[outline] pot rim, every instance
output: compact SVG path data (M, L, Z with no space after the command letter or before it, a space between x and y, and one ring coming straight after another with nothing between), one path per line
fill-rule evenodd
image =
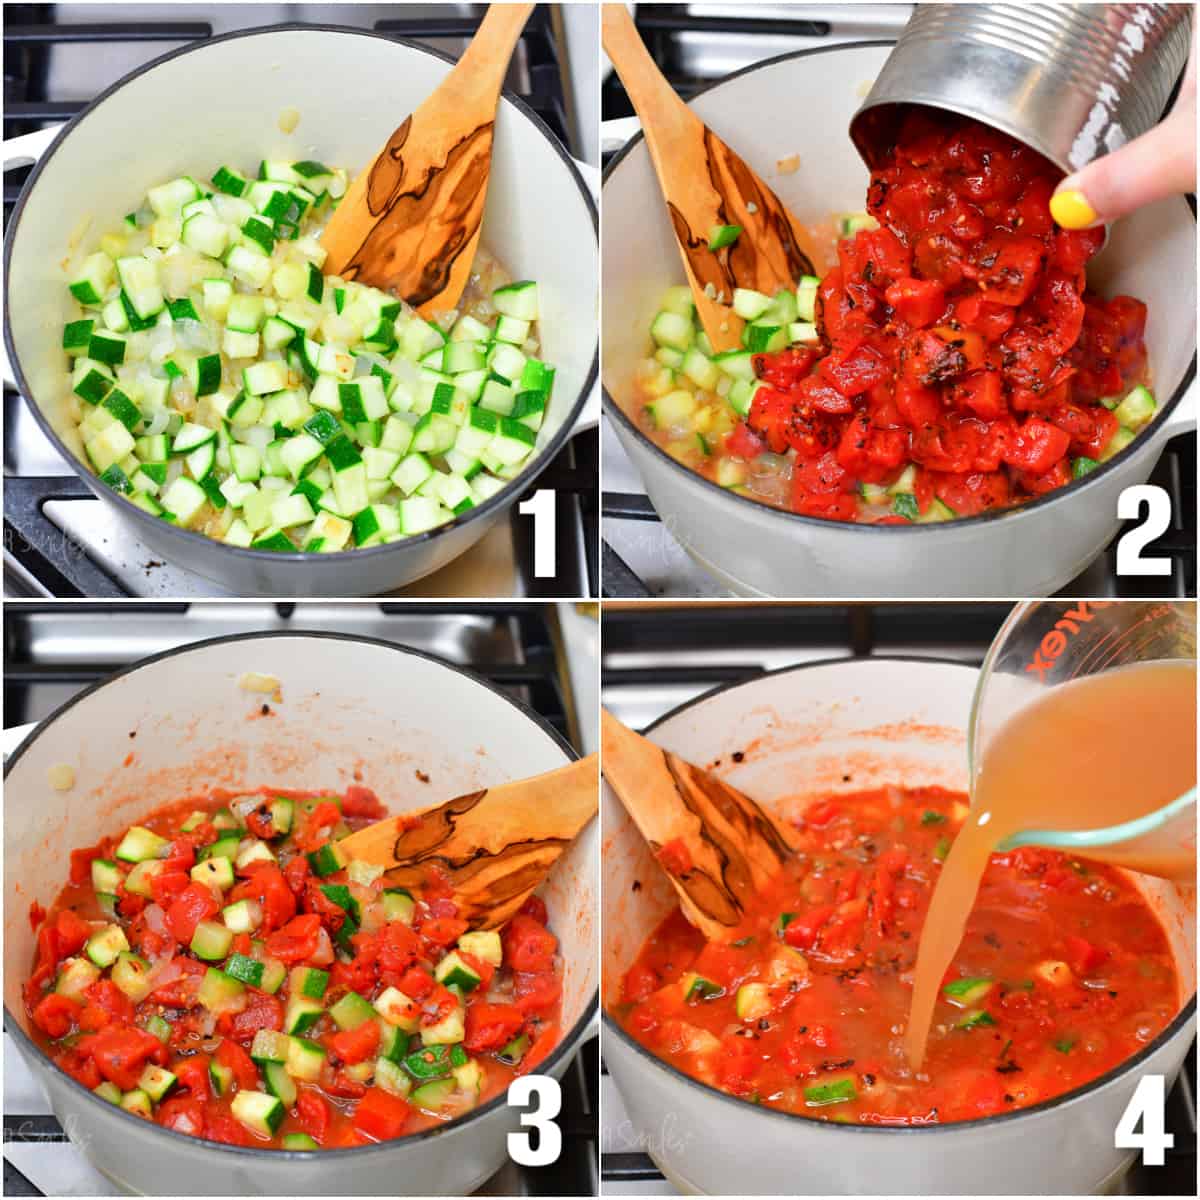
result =
M301 629L232 634L203 639L146 656L79 691L38 723L4 763L3 776L5 780L27 749L69 709L101 689L142 668L192 651L240 641L292 638L320 639L364 644L429 661L502 698L549 737L573 762L579 760L579 752L541 716L493 683L470 670L430 652L374 637ZM236 1146L206 1138L199 1138L148 1122L105 1101L65 1072L32 1039L6 1003L3 1011L7 1030L42 1069L58 1073L69 1087L77 1090L85 1104L94 1103L102 1110L137 1123L139 1129L153 1129L157 1134L191 1143L200 1142L217 1152L280 1161L310 1163L391 1150L398 1154L406 1143L424 1142L465 1127L506 1104L503 1092L462 1117L422 1131L375 1145L302 1151ZM599 986L576 1021L544 1061L541 1073L547 1073L581 1042L599 1004Z
M830 1135L849 1134L898 1137L969 1132L985 1127L1014 1122L1082 1101L1087 1095L1134 1072L1135 1068L1159 1050L1185 1028L1196 1012L1197 1000L1195 990L1170 1023L1145 1047L1090 1082L1029 1107L970 1120L924 1125L896 1126L839 1123L819 1120L801 1114L766 1108L704 1084L653 1054L628 1034L611 1016L606 1005L600 1008L605 1037L614 1037L668 1076L742 1112L754 1112L758 1117L790 1122L800 1122ZM872 655L866 658L853 656L815 660L763 672L747 679L720 684L664 713L643 730L647 735L669 720L728 690L752 686L764 679L805 670L857 663L904 663L954 667L978 673L979 668L957 660L934 656L910 655Z
M996 509L972 516L956 517L953 521L924 524L886 525L875 523L843 522L791 512L727 490L675 460L638 428L602 383L603 410L674 472L692 481L707 493L718 495L740 506L751 506L734 511L765 511L797 528L839 529L851 535L928 537L967 527L983 527L1047 507L1058 500L1078 494L1131 458L1134 452L1144 449L1149 437L1140 437L1085 475L1047 493L1006 509ZM697 90L692 98L709 93L747 74L787 61L845 50L858 50L895 46L894 39L870 39L807 48L780 54L739 69ZM1197 374L1196 347L1180 382L1153 422L1142 432L1148 435L1174 411ZM603 172L601 190L624 159L645 139L640 130L617 152ZM1183 197L1195 224L1197 212L1193 195Z
M44 168L65 141L101 104L131 81L172 60L216 44L249 37L295 32L347 34L377 39L402 46L453 65L457 60L445 53L406 38L340 25L290 22L241 30L210 37L159 55L118 79L69 120L34 166L19 195L4 237L4 342L18 389L35 421L80 480L104 500L123 498L97 491L98 477L67 448L32 397L12 335L10 315L11 256L25 207ZM378 557L398 548L419 545L510 507L526 492L565 444L599 375L599 335L586 376L561 425L524 471L493 496L443 525L397 542L334 552L319 557L346 568L372 555ZM315 556L299 552L283 553L231 546L203 534L162 521L129 502L121 502L117 509L145 529L185 538L193 544L208 543L247 562L296 564L311 563ZM530 122L554 150L574 182L591 217L595 237L599 232L598 208L571 155L533 109L506 87L500 96Z

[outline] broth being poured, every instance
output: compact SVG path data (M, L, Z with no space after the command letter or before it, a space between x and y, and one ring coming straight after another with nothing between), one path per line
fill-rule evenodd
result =
M917 1069L924 1059L931 1021L946 972L956 955L983 876L995 847L1013 834L1028 829L1067 830L1101 829L1153 813L1196 785L1196 663L1163 660L1126 666L1058 685L1016 715L986 746L977 777L971 812L953 844L937 882L922 931L905 1045L910 1064ZM1089 849L1088 857L1177 880L1195 879L1195 838L1168 851L1141 857L1127 846Z

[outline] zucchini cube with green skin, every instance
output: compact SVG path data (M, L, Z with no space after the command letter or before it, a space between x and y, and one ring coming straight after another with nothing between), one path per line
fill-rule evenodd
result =
M73 392L90 405L98 405L115 385L115 380L107 367L87 357L77 359L76 369L73 375Z
M233 864L229 858L221 856L206 859L190 869L190 877L194 882L223 891L229 890L234 884L234 873Z
M94 890L99 893L116 893L121 881L121 872L116 863L109 860L99 859L93 859L91 866L91 879Z
M255 1033L250 1051L250 1057L258 1064L273 1063L283 1064L287 1061L290 1045L290 1038L285 1034L275 1030L261 1029Z
M341 1031L354 1030L366 1021L375 1018L376 1012L370 1002L356 992L350 991L329 1009L329 1014Z
M95 324L94 320L82 319L67 324L64 328L62 342L62 348L67 354L72 356L86 354Z
M90 339L87 353L89 358L110 366L122 364L125 359L127 344L126 338L120 334L105 330L94 330Z
M111 979L114 985L136 1005L145 999L152 989L149 962L132 952L123 952L118 957L111 970Z
M1113 411L1121 426L1137 432L1152 420L1156 412L1156 401L1150 390L1143 386L1137 386L1129 393Z
M123 291L137 316L141 318L152 317L163 310L165 302L155 263L140 255L121 257L116 262L116 269Z
M414 1089L409 1097L410 1103L430 1113L439 1114L452 1098L457 1085L453 1077L429 1082Z
M197 397L216 393L221 385L222 364L220 354L207 354L199 357L188 367L188 375Z
M420 1036L424 1046L447 1045L461 1043L465 1035L465 1008L459 1005L438 1023L420 1028Z
M406 1099L412 1090L412 1080L397 1063L385 1056L381 1056L375 1063L374 1072L374 1081L376 1086L389 1093Z
M374 1008L387 1023L407 1033L415 1032L419 1026L421 1013L420 1006L413 1000L395 987L388 987L375 999Z
M502 1062L512 1066L519 1065L529 1047L529 1038L527 1034L521 1033L513 1039L501 1049L498 1056Z
M177 524L185 528L190 526L195 522L208 500L207 494L195 481L181 475L168 488L161 498L162 508L171 514Z
M165 865L159 860L147 860L136 864L125 878L125 889L132 894L148 898L152 896L151 879L163 871Z
M228 1009L243 996L245 989L242 983L216 968L209 967L202 981L198 993L198 1001L205 1008L218 1015Z
M314 851L308 853L307 857L310 867L317 876L324 877L344 868L346 864L346 857L335 842L330 842Z
M85 958L77 957L65 960L61 965L55 983L55 992L68 998L78 1000L88 988L100 978L100 968Z
M283 1063L270 1062L264 1065L262 1071L267 1091L272 1095L278 1098L288 1109L295 1104L298 1094L296 1086Z
M537 283L533 281L517 281L494 290L491 301L499 314L529 322L539 320L539 296Z
M228 955L234 936L233 931L223 924L209 920L202 920L196 925L190 945L191 951L198 957L207 961L221 961Z
M459 937L457 944L459 949L497 968L502 965L502 946L499 933L494 930L480 930L465 933Z
M112 1104L120 1106L122 1098L121 1090L114 1084L108 1081L104 1081L99 1085L92 1089L93 1093Z
M952 981L944 986L943 992L948 1002L957 1007L968 1008L976 1006L991 990L994 985L992 980L985 978L963 978Z
M295 1152L300 1151L316 1151L320 1148L310 1135L303 1133L289 1133L282 1136L281 1144L282 1149Z
M284 1016L284 1028L289 1035L302 1035L312 1028L324 1014L324 1007L319 1000L302 996L293 996L289 1002Z
M352 381L339 383L337 387L342 414L346 420L353 424L384 419L390 412L382 381L376 376L366 376Z
M113 964L121 953L130 949L126 934L120 925L112 924L104 927L91 935L86 943L85 950L89 959L98 967L104 968Z
M120 1107L126 1111L147 1119L152 1118L153 1110L152 1101L144 1090L137 1088L125 1093L121 1098Z
M142 826L133 826L126 832L115 853L117 858L125 862L136 863L164 857L170 842Z
M229 1094L234 1086L233 1069L213 1059L209 1064L209 1078L213 1093L218 1097Z
M455 986L466 992L472 991L481 981L479 974L464 961L458 952L452 951L439 962L434 970L436 980L448 987Z
M263 1137L272 1138L286 1116L285 1106L279 1098L262 1092L254 1091L239 1091L234 1097L231 1104L232 1115L251 1132Z
M396 921L411 925L415 908L415 902L410 894L405 889L395 888L389 888L384 891L382 898L385 917L388 922Z
M84 306L99 306L113 280L116 265L107 254L96 252L85 258L78 272L68 285L72 295Z
M274 863L277 859L268 845L260 839L254 839L237 853L236 866L239 871L243 871L252 864L258 862Z
M293 1036L290 1041L286 1067L288 1074L295 1079L314 1082L320 1079L326 1059L325 1051L319 1044L303 1037Z
M249 956L238 953L230 956L224 967L225 973L234 979L253 987L261 988L266 970L266 964L262 961Z
M147 1065L138 1081L139 1088L144 1091L153 1103L159 1103L166 1097L177 1084L177 1076L170 1071L154 1065Z
M774 1007L767 984L751 982L739 987L735 999L735 1006L737 1017L744 1022L751 1023L769 1016Z

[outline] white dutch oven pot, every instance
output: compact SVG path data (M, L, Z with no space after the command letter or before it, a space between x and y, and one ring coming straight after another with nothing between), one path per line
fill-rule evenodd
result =
M5 342L16 384L27 399L38 423L92 492L116 507L136 535L169 563L197 572L242 595L367 595L402 586L439 569L477 542L530 486L571 434L596 420L584 410L597 382L597 209L580 170L533 112L507 92L498 105L492 166L481 241L509 270L540 282L542 353L558 367L555 391L530 468L502 492L449 525L390 545L329 555L280 554L229 547L150 516L98 483L62 410L70 385L59 336L71 309L64 268L84 256L150 186L183 173L200 174L225 162L246 165L262 158L314 158L357 170L369 161L403 117L417 107L448 73L452 60L414 43L341 27L281 26L212 38L156 59L107 90L62 130L45 130L5 144L5 167L38 161L10 221L5 244ZM290 136L279 131L279 116L288 106L300 110L300 123Z
M1147 481L1169 436L1195 426L1195 395L1184 396L1195 376L1196 319L1195 218L1182 196L1163 201L1115 224L1108 244L1088 273L1093 286L1106 296L1123 292L1144 299L1150 307L1146 341L1161 413L1131 446L1082 479L1014 510L937 524L905 527L848 524L792 514L728 492L678 463L644 436L625 414L630 404L636 367L648 354L648 328L666 286L683 280L678 253L644 141L639 135L609 164L601 191L606 223L603 244L602 372L607 415L660 517L685 550L736 594L796 597L1039 596L1051 594L1083 570L1118 531L1117 496L1125 487ZM862 210L869 176L845 131L886 57L891 44L869 43L802 51L757 64L709 88L690 103L699 116L755 166L802 222L826 221L832 212ZM794 152L800 155L799 171L781 176L773 164Z
M506 1135L518 1127L518 1114L499 1096L460 1120L411 1137L365 1147L304 1153L240 1148L181 1135L121 1111L70 1078L32 1043L21 993L37 948L27 915L32 901L48 906L68 877L70 851L121 830L160 804L218 786L335 789L357 781L374 789L391 812L411 809L483 787L553 769L577 757L547 724L488 683L442 660L386 642L312 633L230 637L202 642L150 658L83 692L35 729L8 761L5 773L5 881L4 993L6 1029L47 1093L55 1114L80 1151L123 1190L147 1194L468 1195L506 1162ZM593 821L563 856L541 890L564 962L563 1038L540 1070L561 1077L595 1013L598 984L598 828ZM275 676L281 683L282 703L239 689L237 680L247 669ZM47 769L62 762L73 767L77 781L69 792L49 786ZM274 715L258 715L265 699Z
M833 1124L761 1108L698 1083L642 1048L606 1014L602 1053L629 1112L635 1139L680 1190L716 1194L1081 1195L1108 1189L1127 1167L1133 1155L1113 1148L1114 1129L1141 1076L1152 1072L1175 1078L1195 1032L1195 895L1162 882L1130 876L1163 921L1184 984L1183 1011L1137 1055L1087 1086L1025 1110L965 1123L905 1128ZM779 813L819 795L885 785L967 787L966 724L977 673L968 666L943 661L884 658L821 663L792 668L713 692L671 713L651 728L651 739L687 759L701 764L745 750L745 762L721 775ZM607 784L601 797L604 834L603 988L606 1007L619 1000L621 979L648 934L675 904L674 892Z

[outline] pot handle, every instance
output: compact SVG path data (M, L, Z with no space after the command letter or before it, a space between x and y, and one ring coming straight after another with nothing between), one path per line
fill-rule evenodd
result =
M3 171L29 166L37 162L57 137L64 125L60 124L8 139L3 142ZM7 386L17 388L15 374L8 360L6 348L0 340L0 377Z
M571 431L571 436L598 427L601 408L601 391L598 377L582 407ZM600 173L599 168L589 163L575 160L575 165L594 198L598 202L600 186Z
M31 165L37 162L57 137L64 126L60 124L8 139L3 142L3 171Z
M617 153L632 138L641 132L641 124L639 118L635 116L608 120L601 123L601 154Z
M1194 432L1197 428L1197 420L1200 409L1200 378L1193 377L1175 409L1164 423L1163 432L1167 438L1181 433Z

